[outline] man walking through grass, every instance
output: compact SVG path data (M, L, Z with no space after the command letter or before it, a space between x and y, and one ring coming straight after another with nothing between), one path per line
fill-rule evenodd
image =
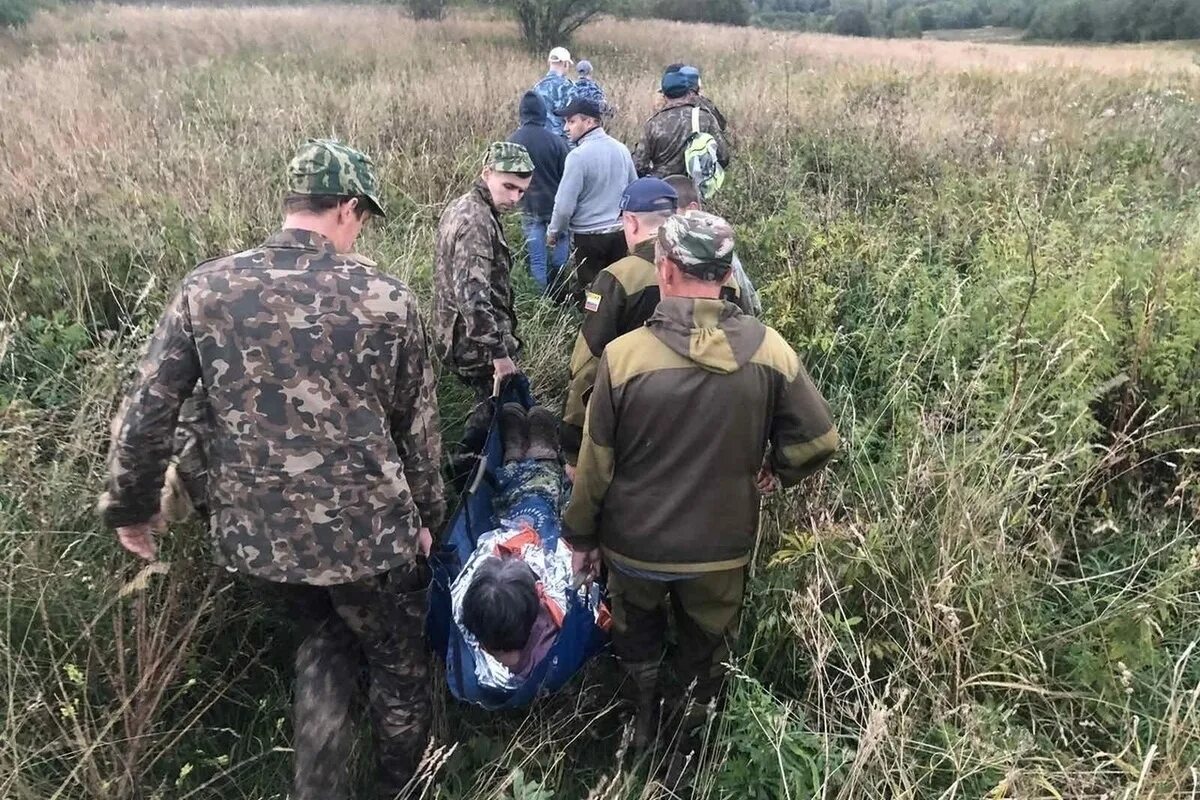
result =
M634 181L625 189L621 204L621 220L629 255L601 271L586 292L582 325L570 361L570 379L561 435L562 448L569 476L573 477L582 436L587 399L591 392L600 357L607 344L622 335L642 327L655 311L661 299L655 262L655 250L658 228L679 209L679 196L671 184L658 178L645 177ZM722 298L738 304L748 314L748 309L742 306L738 287L731 277L722 288Z
M454 374L473 391L478 402L492 395L495 383L518 371L515 361L520 349L511 283L511 253L501 225L500 214L515 210L531 184L534 164L526 148L514 142L494 142L485 150L482 172L471 190L451 203L442 214L437 230L435 249L433 322L437 355Z
M544 294L567 262L569 244L565 238L551 248L547 248L546 235L558 186L562 176L568 151L567 144L562 138L551 133L544 127L545 105L536 92L528 91L523 96L519 105L520 126L509 135L509 140L525 147L534 166L533 177L522 204L522 230L525 235L530 273Z
M548 235L551 246L569 234L575 251L574 301L581 307L585 290L600 271L626 255L627 249L620 219L620 204L623 191L637 177L631 156L626 146L606 133L601 122L602 110L594 100L578 97L558 113L565 118L568 134L576 146L566 159L563 177L556 194Z
M688 173L684 155L689 141L695 132L710 134L716 141L717 159L722 167L729 167L731 156L725 134L714 115L704 108L696 92L697 78L683 69L665 72L661 82L661 92L665 99L663 105L645 123L642 137L633 155L638 175L663 177Z
M125 548L146 559L155 558L160 495L180 408L199 380L206 394L207 502L218 563L245 576L281 605L305 635L296 655L293 738L295 799L349 798L348 765L355 733L350 704L365 666L380 798L405 795L427 743L430 709L429 670L423 635L431 535L445 516L435 380L416 300L408 287L353 251L358 234L371 216L384 216L372 163L363 153L333 140L309 140L300 147L288 169L284 227L258 248L203 263L189 273L158 323L137 376L113 423L107 487L98 508Z
M572 499L564 517L564 536L575 552L575 570L594 572L601 556L607 567L613 624L611 645L626 675L626 687L635 712L635 745L645 749L654 734L659 683L670 605L677 631L673 670L678 689L672 698L674 740L667 783L679 783L686 764L695 764L703 708L718 701L743 599L746 569L755 546L760 491L770 491L777 479L787 486L819 468L835 451L839 440L828 408L794 351L779 334L720 298L734 244L732 229L719 217L695 211L670 217L657 231L655 260L662 300L647 325L608 344L600 361L588 410Z
M568 76L572 63L571 55L565 47L554 47L548 54L548 72L532 88L542 99L546 109L545 126L550 132L564 140L568 138L563 118L556 113L567 106L573 97L574 85Z

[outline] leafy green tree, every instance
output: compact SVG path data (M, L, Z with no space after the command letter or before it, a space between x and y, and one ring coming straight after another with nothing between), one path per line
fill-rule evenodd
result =
M605 0L503 0L503 4L512 11L521 29L524 40L531 51L540 52L568 42L573 33L604 10L606 5Z
M859 8L849 8L841 11L834 17L832 31L838 35L867 37L871 36L872 30L870 20L864 10Z

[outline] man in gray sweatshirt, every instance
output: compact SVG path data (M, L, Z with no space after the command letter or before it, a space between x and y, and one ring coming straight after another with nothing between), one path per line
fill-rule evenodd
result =
M547 238L550 247L570 233L575 254L575 278L571 296L582 307L585 291L599 272L628 254L620 216L620 204L625 187L638 178L631 155L625 145L609 136L601 125L601 107L590 97L577 97L556 113L565 118L565 129L575 146L568 155L556 195ZM560 296L566 287L558 287Z

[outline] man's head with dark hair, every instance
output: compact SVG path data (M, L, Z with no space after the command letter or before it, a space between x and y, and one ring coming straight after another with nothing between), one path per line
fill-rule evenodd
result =
M384 208L379 195L379 185L371 159L360 151L336 140L310 139L300 144L287 169L287 190L283 202L284 228L304 230L319 234L330 240L339 252L350 252L369 215L385 216Z
M678 209L681 214L689 210L703 210L702 198L692 179L685 175L673 175L664 179L676 192L678 199Z
M295 214L299 213L322 214L335 209L353 199L358 201L352 209L359 219L363 219L368 215L374 213L371 203L365 196L343 195L317 195L289 194L284 197L282 205L285 214Z
M526 645L539 612L536 575L524 562L516 558L489 557L479 565L464 596L462 606L462 623L483 648L507 666L511 666L518 661L520 652Z

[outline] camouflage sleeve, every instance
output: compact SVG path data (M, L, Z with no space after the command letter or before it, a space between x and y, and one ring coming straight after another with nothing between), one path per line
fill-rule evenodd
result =
M162 485L174 444L174 431L181 406L200 377L200 364L192 333L191 321L186 299L181 291L165 310L151 338L137 376L112 424L107 486L97 508L108 526L119 527L147 522L159 511Z
M570 364L570 379L563 423L560 435L564 457L572 465L576 464L581 444L587 404L592 390L600 358L606 345L620 334L620 323L625 311L627 296L624 287L610 271L604 269L597 277L588 290L585 314L581 330L577 337Z
M615 449L616 411L606 356L601 356L594 388L587 407L583 440L579 455L575 481L570 502L563 518L563 536L574 549L589 549L598 546L597 527L598 517L613 477L615 468Z
M838 448L839 436L832 419L829 405L814 385L803 365L796 358L794 375L789 379L781 374L779 394L775 415L771 425L770 439L772 446L770 457L771 467L784 486L790 486L817 470L831 458Z
M208 411L207 396L202 383L198 381L194 386L192 393L182 406L178 417L174 434L174 453L176 474L186 492L189 501L197 510L207 508L207 482L208 478L207 443L211 436L208 424Z
M403 358L398 370L390 424L392 435L404 466L405 476L423 525L436 532L444 520L445 502L440 468L442 451L436 390L436 381L427 338L415 300L409 299L404 333Z
M457 240L454 244L452 269L453 277L452 283L456 303L463 318L467 340L480 350L489 354L492 359L504 358L509 354L492 305L490 277L494 255L492 251L489 232L479 225L465 225L459 232Z
M642 136L633 153L633 159L636 172L639 177L643 177L649 174L653 167L653 162L650 151L652 132L652 126L649 120L643 128Z

